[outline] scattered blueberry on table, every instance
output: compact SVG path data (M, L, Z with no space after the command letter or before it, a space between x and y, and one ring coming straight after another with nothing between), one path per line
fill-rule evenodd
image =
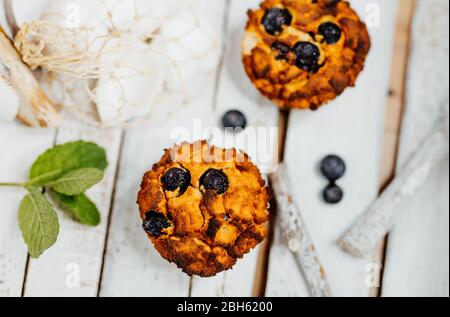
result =
M333 183L331 183L324 189L323 194L324 201L329 204L337 204L341 202L344 196L344 193L342 189L337 185Z
M245 129L247 125L247 120L245 116L241 111L237 110L231 110L227 112L223 115L222 122L224 128L228 128L239 129L237 128Z
M322 195L325 202L329 204L337 204L341 202L344 197L344 193L343 189L339 187L335 182L340 179L345 175L346 171L346 165L343 159L336 155L329 155L323 159L320 166L320 169L323 175L326 177L329 182L328 186L323 190Z
M322 160L321 167L321 171L324 176L331 182L334 182L341 178L345 175L346 171L346 165L343 159L336 155L330 155L326 157Z

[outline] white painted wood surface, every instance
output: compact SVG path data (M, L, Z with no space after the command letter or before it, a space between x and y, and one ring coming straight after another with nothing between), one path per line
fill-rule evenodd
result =
M221 115L228 109L241 109L248 117L250 126L277 126L278 111L249 84L241 65L239 43L248 8L256 7L259 0L191 0L192 6L210 21L216 31L224 35L224 62L217 76L218 82L207 87L203 95L164 122L153 122L126 130L122 140L120 130L100 130L78 126L65 127L57 133L53 130L31 130L16 124L0 124L0 182L26 179L29 167L37 155L53 144L81 138L99 143L107 148L110 165L104 181L90 193L102 212L102 224L95 228L80 226L60 212L61 234L56 245L38 260L30 260L27 267L27 253L17 225L17 210L24 193L21 189L0 188L1 211L0 232L0 296L38 296L234 296L252 296L259 249L239 261L234 269L210 279L190 278L160 257L142 231L135 200L142 176L174 141L170 135L175 127L183 127L191 131L199 118L203 127L218 126ZM381 132L382 131L397 6L397 0L352 0L353 4L364 17L368 4L379 4L381 16L380 27L371 29L373 48L365 70L354 89L350 89L336 101L317 112L293 112L289 123L286 159L295 190L294 198L299 205L328 274L334 294L340 296L369 296L370 290L366 284L366 269L373 259L357 260L342 252L336 244L340 236L377 195ZM448 194L448 162L446 162L405 214L389 238L383 295L448 295ZM266 295L271 296L310 296L293 257L276 230L271 250ZM340 184L347 194L344 202L336 207L329 207L322 203L319 196L326 184L317 171L317 163L328 153L343 155L350 169ZM409 103L403 135L400 163L407 157L430 117L419 100ZM431 72L424 70L419 57L413 58L410 78L419 78L419 73L448 79L448 66L435 65L436 69ZM20 17L36 18L45 0L33 1L33 7L26 0L15 0ZM80 284L74 286L72 276L79 268ZM435 31L416 26L416 30L429 35ZM420 86L419 82L410 80L410 91ZM424 11L429 0L419 0ZM4 24L3 11L0 7L0 22ZM276 158L276 146L273 142L271 151ZM220 144L220 136L213 141ZM447 61L448 65L448 38L447 34ZM447 0L431 0L437 3ZM190 136L196 140L202 136Z
M449 168L448 158L434 171L432 177L408 206L402 210L402 214L397 220L397 225L389 236L382 296L449 296ZM441 106L449 101L449 58L449 2L445 0L418 0L413 28L413 34L407 86L406 109L403 127L398 167L402 167L432 126ZM430 34L424 38L422 34Z
M18 211L19 205L26 193L22 188L0 188L0 199L2 203L0 208L2 217L0 224L0 297L7 296L11 296L16 297L21 295L27 259L27 250L18 227ZM18 181L19 182L27 180L29 169L37 156L46 149L52 146L54 138L54 130L31 130L13 123L14 124L0 124L0 182L5 181Z
M350 1L361 16L366 17L371 5L376 4L380 10L380 26L370 28L372 47L365 69L358 80L356 88L346 90L342 96L316 112L295 111L290 114L285 159L294 188L293 198L298 203L329 278L334 296L368 296L371 290L366 284L366 267L373 259L358 260L344 253L338 246L336 242L357 217L364 211L378 194L378 176L380 152L380 142L384 124L384 112L387 96L397 8L397 1L388 0L366 1ZM295 274L290 273L293 262L292 256L277 232L271 251L267 290L267 296L310 296L305 290L304 281ZM331 206L324 204L320 196L327 183L318 170L318 163L329 154L337 154L344 158L348 166L348 172L338 184L345 190L345 197L342 203L336 206Z

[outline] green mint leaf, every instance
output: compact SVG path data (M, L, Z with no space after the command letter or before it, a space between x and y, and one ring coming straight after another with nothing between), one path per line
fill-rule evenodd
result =
M58 193L54 192L53 198L57 200L61 208L72 215L81 223L90 226L97 226L100 222L100 214L95 204L84 194L79 195L75 196L68 196Z
M35 188L27 188L28 194L22 201L20 205L18 219L19 217L19 226L21 230L23 238L28 247L28 251L31 257L36 259L49 248L55 244L59 231L59 223L57 215L53 207L39 189Z
M65 174L71 171L82 168L96 168L103 171L105 170L108 164L105 150L93 143L78 141L55 146L44 153L35 161L31 168L29 177L33 185L42 185L49 182L55 181Z
M69 196L73 196L82 194L93 186L99 183L103 178L104 174L101 170L94 168L82 168L80 169L74 170L67 173L57 180L46 185L53 187L52 188L57 192Z

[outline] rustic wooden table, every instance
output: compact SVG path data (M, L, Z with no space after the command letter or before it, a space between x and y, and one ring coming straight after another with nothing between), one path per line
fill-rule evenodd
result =
M217 125L222 114L229 108L240 108L247 116L252 126L279 126L281 131L286 127L286 137L281 132L281 145L294 187L293 198L299 205L328 274L334 294L340 296L449 296L449 183L448 160L438 168L418 195L405 209L395 228L378 252L366 259L357 259L343 252L337 245L338 239L367 208L380 192L380 184L386 183L395 172L395 165L401 166L427 131L439 106L448 99L448 0L417 0L415 7L413 0L351 0L360 15L368 18L373 42L373 47L364 72L359 79L356 88L350 89L330 105L317 112L292 112L288 117L259 95L246 79L240 61L240 40L248 9L258 5L259 0L193 0L192 5L223 35L223 62L218 72L216 84L208 87L200 98L164 123L146 125L126 130L116 129L101 130L78 123L55 130L28 129L17 123L0 124L0 180L24 180L28 168L36 156L54 144L81 139L97 142L107 149L110 165L104 181L90 193L100 208L102 217L101 225L92 229L80 225L60 213L61 232L56 245L37 261L29 258L18 227L17 210L23 193L20 189L0 188L1 213L0 228L0 296L309 296L304 280L279 232L276 218L273 224L273 237L229 271L210 279L190 278L162 259L154 250L142 231L135 200L141 177L162 154L162 149L171 145L170 132L174 126L192 129L194 118L201 118L204 126ZM315 168L320 159L330 153L337 153L347 160L349 171L341 183L346 193L345 201L331 208L319 199L320 190L326 185ZM44 1L33 1L15 0L18 17L36 18ZM3 12L0 8L0 23L4 26ZM447 31L435 32L436 24ZM273 158L277 156L276 145L274 141ZM410 37L410 21L413 17L412 32ZM76 273L81 279L76 284Z

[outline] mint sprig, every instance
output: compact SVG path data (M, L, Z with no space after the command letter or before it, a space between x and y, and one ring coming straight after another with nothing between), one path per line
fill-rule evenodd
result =
M93 143L78 141L55 146L40 155L31 168L28 181L21 183L0 183L0 187L5 186L23 187L28 193L21 202L19 209L19 226L24 240L27 245L29 254L33 258L37 258L56 243L60 228L57 214L54 207L44 193L50 192L53 199L59 207L69 213L81 223L90 226L97 226L100 222L100 214L94 203L84 193L103 179L105 170L108 164L105 150Z

